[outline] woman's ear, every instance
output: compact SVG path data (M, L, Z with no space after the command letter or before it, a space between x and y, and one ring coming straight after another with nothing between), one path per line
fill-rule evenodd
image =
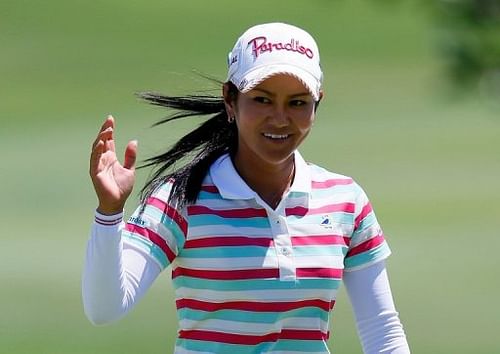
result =
M230 84L226 82L226 83L223 84L223 97L226 110L227 114L229 118L234 117L235 117L235 105L236 103L234 95L231 92Z

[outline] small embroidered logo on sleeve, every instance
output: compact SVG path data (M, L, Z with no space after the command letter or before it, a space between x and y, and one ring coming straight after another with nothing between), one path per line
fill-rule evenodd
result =
M128 222L136 225L144 227L146 224L146 222L144 220L139 217L135 216L131 216L128 220Z

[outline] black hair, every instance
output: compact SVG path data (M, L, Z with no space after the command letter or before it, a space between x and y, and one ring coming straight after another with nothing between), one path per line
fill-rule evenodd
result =
M148 199L164 183L171 181L172 185L167 203L179 209L196 201L201 188L202 182L206 175L210 166L217 158L226 153L234 156L238 144L237 129L234 119L230 121L226 111L223 97L205 95L167 96L157 93L146 92L138 93L139 97L152 104L176 110L177 112L152 125L156 126L182 118L213 115L208 119L176 142L168 151L147 159L139 168L153 167L152 173L140 193L140 200L143 208ZM239 92L236 86L230 81L226 83L230 100L236 102ZM177 168L177 163L184 159L189 160L181 167ZM316 111L320 103L316 100L314 110Z
M203 122L195 129L184 136L165 152L147 159L139 168L149 167L153 166L153 172L140 192L140 200L143 208L148 199L160 186L169 181L172 183L168 204L179 209L196 201L201 188L202 182L206 175L210 166L217 158L226 153L234 154L237 148L237 129L236 124L228 119L223 97L204 95L170 96L148 92L138 93L139 97L152 104L173 109L177 112L152 125L156 126L182 118L212 115L209 119ZM234 84L227 82L230 100L237 101L238 90ZM187 159L186 163L180 167L175 166L181 159Z

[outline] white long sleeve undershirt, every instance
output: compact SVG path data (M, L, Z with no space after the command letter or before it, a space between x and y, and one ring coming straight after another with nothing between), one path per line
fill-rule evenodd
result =
M82 280L82 295L85 314L93 324L100 325L115 321L124 316L144 295L161 272L159 265L150 257L141 250L121 240L121 233L124 223L120 222L123 214L107 216L96 213L96 217L110 225L93 224L87 250ZM363 269L344 273L344 283L352 305L364 354L376 354L380 353L405 354L410 353L405 334L394 305L384 260Z
M353 310L359 337L365 354L387 353L398 354L406 354L410 352L406 339L404 331L394 304L392 294L384 261L380 261L366 268L360 270L344 273L343 279Z

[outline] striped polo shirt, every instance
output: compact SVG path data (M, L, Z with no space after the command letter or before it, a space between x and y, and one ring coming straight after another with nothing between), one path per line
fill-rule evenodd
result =
M329 315L333 308L344 271L360 269L388 257L390 251L366 194L352 179L305 162L297 151L295 157L295 177L289 192L275 210L268 206L238 175L228 154L221 156L211 167L203 183L197 201L179 211L167 203L171 185L167 183L151 197L142 213L138 209L129 219L123 233L124 241L139 247L156 261L162 269L171 266L179 325L174 354L328 353Z

